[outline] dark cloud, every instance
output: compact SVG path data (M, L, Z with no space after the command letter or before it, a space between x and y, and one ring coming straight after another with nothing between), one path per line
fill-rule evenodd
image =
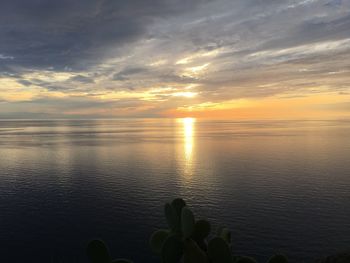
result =
M350 15L339 18L334 19L330 21L324 21L319 18L313 18L303 21L299 24L289 30L289 31L277 38L267 42L260 46L258 50L266 50L280 48L289 48L295 46L332 40L332 41L349 38L350 34Z
M84 76L82 75L78 75L76 76L75 76L69 79L71 81L79 82L84 83L93 83L95 82L93 78Z
M103 101L88 97L75 96L77 97L61 98L40 98L29 101L9 102L0 103L1 119L32 118L38 119L59 118L96 118L100 117L111 118L124 115L125 110L135 110L136 113L138 108L144 103L137 100L128 99L113 101ZM100 112L100 108L104 110L104 114L94 112Z
M42 85L42 87L44 87L49 91L58 91L63 92L74 91L75 89L74 85L69 87L60 85L52 84L45 84L47 85Z
M17 80L17 82L25 86L31 86L33 83L27 80L22 79L18 79L20 80Z
M58 71L66 68L81 69L94 65L107 56L109 51L139 38L146 33L148 26L158 18L163 18L193 9L201 0L188 1L176 0L80 0L73 1L69 0L34 0L30 1L16 0L5 0L1 2L0 15L0 49L2 56L14 58L3 63L10 65L35 68L52 67Z
M331 7L340 7L342 5L343 1L344 0L332 0L328 2L324 5Z
M128 80L130 76L135 75L140 73L144 73L148 71L148 69L144 67L129 67L115 74L114 73L113 80L121 81Z

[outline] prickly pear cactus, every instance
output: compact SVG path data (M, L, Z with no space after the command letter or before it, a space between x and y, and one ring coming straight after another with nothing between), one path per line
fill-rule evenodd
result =
M184 251L184 245L182 241L178 236L174 235L170 235L165 241L162 248L161 252L162 262L165 263L178 263L181 259L183 255Z
M88 245L87 250L87 254L89 258L91 263L109 263L111 262L111 258L107 247L105 243L103 241L99 240L92 240Z
M232 261L232 257L229 245L227 243L223 238L219 237L216 237L209 241L208 248L208 255L212 263L231 263Z
M164 243L167 238L170 234L170 231L168 230L164 230L160 229L162 230L158 230L153 233L150 239L150 245L154 253L160 254Z
M195 224L194 231L192 235L192 238L198 245L203 251L207 251L207 244L206 237L207 239L211 231L211 227L210 223L206 220L198 220Z
M149 242L153 252L157 253L161 257L162 263L253 263L257 263L255 259L247 256L236 256L231 254L231 232L226 227L220 227L217 232L217 236L208 241L211 231L211 224L206 220L195 220L195 216L186 204L184 200L177 198L170 203L166 203L164 207L165 217L170 229L160 229L155 231L151 236ZM125 259L116 259L112 260L108 248L104 242L100 240L93 240L88 245L87 250L87 254L91 263L132 263L132 261ZM287 258L280 254L272 256L267 263L288 263Z
M111 262L113 263L132 263L132 261L125 259L116 259Z
M153 233L150 239L150 246L155 253L160 254L163 263L248 263L256 263L255 259L245 256L234 256L231 252L231 233L227 227L220 227L217 232L217 235L210 240L211 226L207 220L196 220L194 215L184 200L177 198L170 203L166 203L164 209L166 220L169 226L169 230L158 230ZM283 255L274 255L268 263L288 263Z
M110 256L109 251L106 245L103 241L99 240L92 240L88 245L87 250L87 254L89 259L91 263L132 263L132 261L125 259L118 259L112 260Z
M236 261L236 263L257 263L257 262L254 258L246 256L243 256L239 257Z
M222 238L229 244L231 243L231 233L229 229L225 227L220 227L218 230L218 236Z
M172 231L176 233L180 231L180 221L179 216L176 211L176 210L171 204L167 203L166 202L164 209L166 219L169 226Z
M174 199L171 203L171 204L175 209L178 215L181 215L182 209L182 208L186 206L186 202L182 199L181 198L178 198Z
M182 234L184 239L190 238L193 232L194 232L195 224L195 220L194 216L192 212L189 208L185 207L182 208L181 216L181 220Z
M269 260L268 263L288 263L288 259L283 255L279 254L275 254L277 255L273 255Z
M193 236L197 239L203 239L203 240L208 237L211 231L211 227L210 223L206 220L198 220L195 224Z
M184 241L184 257L183 259L184 263L209 263L209 260L206 253L201 249L195 241L191 239L188 239Z

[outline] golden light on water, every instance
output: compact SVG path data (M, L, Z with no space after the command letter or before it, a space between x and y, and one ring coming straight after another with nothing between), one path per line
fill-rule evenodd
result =
M186 161L186 163L191 163L192 159L193 144L194 136L194 127L195 119L193 118L186 118L182 119L183 124L184 144L184 153Z
M179 143L177 148L178 150L178 162L179 168L182 172L182 178L181 182L185 185L191 182L193 178L194 172L194 163L195 157L194 153L195 145L196 127L195 129L196 122L196 118L184 117L186 118L178 118L176 121L178 125L178 133L181 143Z
M179 126L179 133L182 137L182 143L181 148L179 148L180 152L181 152L180 157L180 162L179 164L183 171L183 181L181 182L185 183L192 179L193 173L193 158L194 160L193 152L195 141L195 125L196 119L194 118L181 118L177 119Z

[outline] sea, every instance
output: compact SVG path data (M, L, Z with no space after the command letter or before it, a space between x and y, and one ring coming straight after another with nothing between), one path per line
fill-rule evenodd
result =
M266 262L270 256L276 253L282 253L288 256L291 262L309 262L320 257L350 249L350 120L260 120L254 121L182 119L134 119L94 120L0 120L0 262L87 262L86 246L89 241L96 238L104 240L108 245L113 258L128 258L136 262L160 262L159 257L152 252L149 246L149 239L154 230L167 228L164 212L164 204L175 198L183 198L195 214L197 219L208 219L212 224L212 236L218 227L225 226L232 231L232 250L235 255L247 255L255 257L260 262Z

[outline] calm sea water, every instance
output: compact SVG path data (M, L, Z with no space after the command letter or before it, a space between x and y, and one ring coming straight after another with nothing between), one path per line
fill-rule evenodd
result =
M1 262L86 262L85 247L88 240L98 237L104 239L109 245L115 257L126 257L138 262L158 262L148 247L149 236L158 227L165 227L166 223L163 215L163 204L175 197L183 197L193 209L199 218L207 218L218 224L227 225L232 231L234 253L251 255L263 262L274 252L284 252L294 263L350 248L350 121L270 121L248 122L220 121L201 121L190 119L124 119L120 120L78 121L0 121L0 240Z

